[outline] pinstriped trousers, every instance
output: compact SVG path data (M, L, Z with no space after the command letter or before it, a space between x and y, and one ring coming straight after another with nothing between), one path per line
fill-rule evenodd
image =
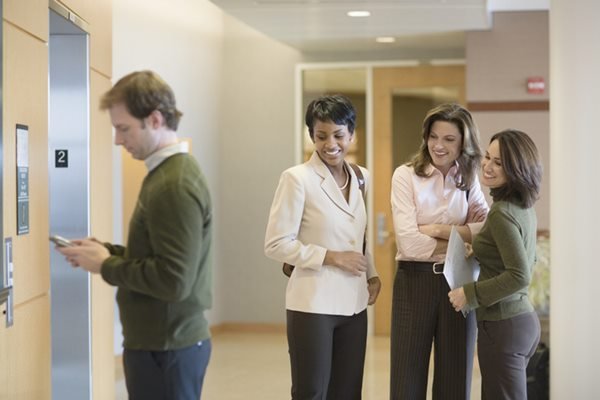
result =
M394 282L392 311L390 400L426 400L426 395L429 365L432 343L434 347L434 374L432 399L437 400L469 400L470 394L476 334L476 326L475 313L469 313L466 318L452 307L447 296L450 289L443 275L437 275L432 272L398 268Z

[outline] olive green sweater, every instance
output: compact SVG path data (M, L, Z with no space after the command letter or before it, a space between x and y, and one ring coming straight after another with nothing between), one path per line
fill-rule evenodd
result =
M473 251L480 264L481 271L477 282L465 285L464 289L469 308L476 309L478 321L487 320L494 321L507 319L522 313L534 311L528 297L528 287L530 283L532 270L536 260L536 246L537 222L534 208L523 208L513 203L505 201L498 201L493 203L482 230L473 240Z
M183 348L210 337L208 325L203 312L211 306L211 257L212 215L211 202L205 179L193 157L187 154L176 154L166 159L145 177L129 227L127 247L106 244L112 255L102 264L101 275L107 283L118 287L117 298L123 330L124 348L136 350L170 350Z

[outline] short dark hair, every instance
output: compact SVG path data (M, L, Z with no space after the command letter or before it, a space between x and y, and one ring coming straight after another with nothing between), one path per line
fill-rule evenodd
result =
M464 190L469 190L476 178L480 165L482 154L481 148L479 142L479 131L470 113L467 109L456 103L444 103L430 110L427 114L423 122L422 135L422 142L418 152L409 163L414 168L416 175L423 177L427 176L427 168L432 162L428 147L428 142L433 124L437 121L443 121L451 123L455 125L459 131L461 136L461 153L457 159L458 167L458 173L456 177L456 184L459 189Z
M356 123L356 111L350 100L345 96L340 94L332 95L322 96L312 101L307 108L305 118L305 122L308 128L311 139L314 139L314 126L317 121L327 122L331 121L337 125L346 125L350 133L353 135Z
M182 114L176 107L176 103L174 94L170 86L157 74L152 71L145 70L131 73L122 78L107 92L102 96L100 104L100 110L106 110L118 103L123 103L126 107L131 115L141 120L147 117L155 110L159 111L164 117L166 126L173 130L177 130L178 124Z
M507 179L506 185L490 190L494 201L501 200L510 201L518 204L526 208L532 207L539 197L540 190L543 171L543 167L535 144L531 138L524 132L512 129L508 129L497 133L492 136L490 143L497 140L499 144L501 164Z

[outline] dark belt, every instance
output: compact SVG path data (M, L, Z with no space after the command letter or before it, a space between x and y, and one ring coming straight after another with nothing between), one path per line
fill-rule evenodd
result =
M443 262L435 262L409 261L401 261L403 260L397 262L398 268L401 269L411 271L427 272L437 274L443 274L444 264Z

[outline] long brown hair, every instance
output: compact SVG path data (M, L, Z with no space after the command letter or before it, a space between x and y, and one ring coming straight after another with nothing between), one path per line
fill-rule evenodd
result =
M462 142L460 155L456 160L458 164L458 173L455 178L457 188L463 190L467 190L471 187L481 163L482 152L479 143L479 132L469 111L460 105L455 103L444 103L430 110L427 114L423 123L422 136L423 140L419 150L408 164L412 166L418 176L427 177L427 167L433 163L428 148L428 141L432 125L437 121L444 121L454 124L458 129L461 135Z
M526 208L532 207L539 197L540 192L543 169L537 148L532 139L524 132L512 129L508 129L497 133L492 136L490 143L497 139L499 145L502 168L506 176L507 182L500 187L492 189L491 192L494 201L503 200L514 202Z

